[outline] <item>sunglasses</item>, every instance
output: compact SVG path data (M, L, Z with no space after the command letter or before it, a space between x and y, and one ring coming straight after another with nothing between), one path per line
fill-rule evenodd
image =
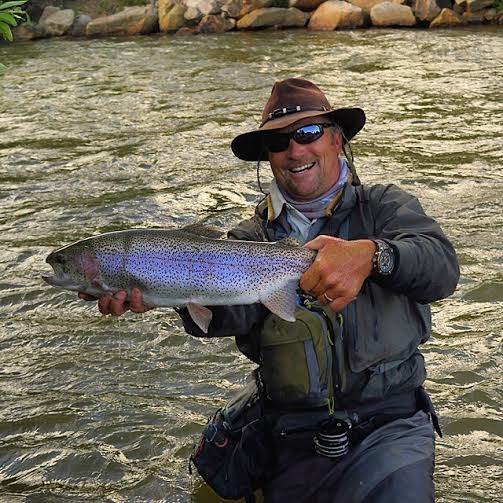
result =
M324 123L320 124L311 124L303 126L292 132L288 133L268 132L264 132L262 136L263 146L270 152L276 153L284 151L289 147L290 141L292 139L297 143L303 145L309 144L319 139L323 134L325 128L333 127L335 125L328 123Z

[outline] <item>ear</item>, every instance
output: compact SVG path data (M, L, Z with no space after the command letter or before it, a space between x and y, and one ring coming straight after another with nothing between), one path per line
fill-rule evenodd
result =
M334 139L334 143L338 154L341 152L343 143L343 139L342 132L340 128L337 128L335 132L332 130Z

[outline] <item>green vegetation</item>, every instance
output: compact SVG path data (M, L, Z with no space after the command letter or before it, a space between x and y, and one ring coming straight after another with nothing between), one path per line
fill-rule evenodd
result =
M493 5L497 12L502 12L503 10L503 0L495 0L495 1Z
M0 1L0 36L5 40L11 42L13 41L13 37L11 28L17 26L19 21L29 20L27 13L20 7L28 1L25 0ZM7 68L0 62L0 74Z

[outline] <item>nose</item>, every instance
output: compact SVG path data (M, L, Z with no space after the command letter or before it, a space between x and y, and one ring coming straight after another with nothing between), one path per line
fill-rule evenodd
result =
M306 146L298 143L293 139L291 139L287 151L289 158L296 159L303 156L305 152Z

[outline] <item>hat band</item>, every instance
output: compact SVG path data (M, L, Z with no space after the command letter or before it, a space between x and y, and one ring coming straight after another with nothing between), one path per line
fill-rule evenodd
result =
M327 107L323 106L319 107L305 107L298 105L290 106L276 109L272 112L268 114L268 118L264 121L262 123L260 127L262 127L267 121L290 114L305 111L330 111Z

